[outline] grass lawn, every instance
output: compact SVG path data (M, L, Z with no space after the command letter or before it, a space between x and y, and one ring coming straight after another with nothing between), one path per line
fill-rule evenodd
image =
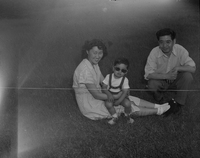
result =
M126 124L124 119L122 116L116 125L112 126L108 125L106 120L94 121L88 119L81 115L74 99L73 93L68 91L50 90L21 90L20 95L19 121L18 128L19 142L18 146L20 154L18 158L137 158L163 157L170 158L189 158L193 157L196 158L199 156L200 134L199 136L200 125L199 106L200 102L199 98L200 92L191 92L187 101L187 105L182 109L182 113L178 116L174 115L164 118L160 116L137 117L132 125Z

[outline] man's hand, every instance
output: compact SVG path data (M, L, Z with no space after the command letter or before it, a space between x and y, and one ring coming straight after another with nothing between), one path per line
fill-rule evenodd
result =
M173 69L167 73L165 79L170 80L175 80L177 78L177 74L178 72L176 68Z
M177 74L179 70L179 67L175 67L169 72L176 73Z
M176 67L174 68L166 74L166 81L169 85L170 84L177 78L178 70L179 72L179 67Z

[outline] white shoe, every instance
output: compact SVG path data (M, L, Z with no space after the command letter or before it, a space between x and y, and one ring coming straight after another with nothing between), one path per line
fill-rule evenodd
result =
M168 103L163 103L165 104L160 104L160 107L163 107L170 104Z
M164 105L158 108L158 112L157 113L158 115L162 115L164 113L168 110L170 109L170 105L166 104L168 105Z
M128 124L132 124L134 122L134 118L133 120L130 116L127 122Z
M110 120L107 122L111 125L117 124L116 123L118 119L117 117L112 117L111 120Z

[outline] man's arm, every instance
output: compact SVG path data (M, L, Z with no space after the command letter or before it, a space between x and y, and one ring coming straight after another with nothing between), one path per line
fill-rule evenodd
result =
M185 65L187 66L180 66L176 67L173 69L172 70L172 71L179 72L187 72L194 73L196 70L196 66L189 66Z
M181 61L181 65L174 68L173 71L182 72L187 72L194 73L196 70L196 65L193 59L189 56L189 52L183 47L180 48L182 48L181 51L181 55L180 59Z
M177 72L173 72L171 71L165 74L163 73L150 73L147 77L147 79L164 79L171 80L175 80L177 76Z
M146 78L149 79L167 79L166 74L154 73L149 74Z
M165 74L159 73L152 73L147 76L147 79L162 79L175 80L177 76L177 73L180 72L187 72L194 73L196 71L196 67L188 66L180 66L176 67L169 72Z
M187 72L194 73L196 70L195 64L193 60L188 56L188 52L184 49L185 52L181 54L185 54L181 57L181 65L183 66L178 66L172 69L170 72L166 73L158 73L154 71L157 69L156 60L156 56L154 51L150 52L150 54L147 59L147 62L145 66L145 79L160 79L175 80L178 72Z

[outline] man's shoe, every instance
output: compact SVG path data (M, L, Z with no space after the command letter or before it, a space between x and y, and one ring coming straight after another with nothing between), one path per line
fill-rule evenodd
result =
M170 106L170 109L164 113L163 112L163 117L168 117L170 114L175 113L179 111L179 108L176 101L172 98L169 102L168 102Z
M177 106L174 110L173 114L180 114L181 110L181 109L183 105L180 104L176 102Z

